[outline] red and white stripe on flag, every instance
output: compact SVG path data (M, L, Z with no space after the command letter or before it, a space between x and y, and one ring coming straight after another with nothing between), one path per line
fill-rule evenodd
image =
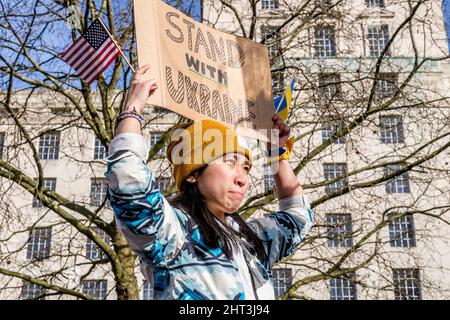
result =
M95 20L79 38L78 38L60 55L62 59L72 66L80 77L90 84L99 77L114 60L119 55L119 51L113 40L103 26L98 20Z

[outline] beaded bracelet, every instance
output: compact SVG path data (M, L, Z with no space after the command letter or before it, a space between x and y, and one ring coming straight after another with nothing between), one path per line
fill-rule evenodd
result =
M116 127L118 126L119 122L127 118L133 118L139 121L141 129L143 128L143 125L144 117L140 115L133 109L133 111L126 111L119 114L116 121Z

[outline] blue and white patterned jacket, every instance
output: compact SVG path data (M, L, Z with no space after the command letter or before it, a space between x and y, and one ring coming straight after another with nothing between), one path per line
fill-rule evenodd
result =
M228 259L220 249L212 249L206 246L195 222L185 211L170 205L160 192L154 180L155 176L146 164L147 150L144 138L140 134L124 133L116 136L110 146L106 175L109 183L108 196L115 214L117 224L130 246L141 258L141 268L146 278L153 283L155 299L238 299L245 299L244 286L240 279L237 261ZM274 264L283 258L292 254L311 228L314 216L313 212L304 196L293 196L279 201L279 211L248 222L265 245L268 261L261 261L245 247L249 245L243 242L242 249L251 274L254 296L258 299L259 289L271 283L269 272ZM233 228L238 229L237 223L230 223Z

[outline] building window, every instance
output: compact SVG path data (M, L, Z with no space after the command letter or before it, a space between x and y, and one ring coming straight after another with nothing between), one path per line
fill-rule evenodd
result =
M333 120L332 118L328 118L323 121L322 136L322 142L324 142L327 140L337 132L343 129L345 125L343 121L341 120ZM333 141L333 144L341 144L345 143L345 136L341 137L340 137Z
M50 132L52 133L47 133L40 137L39 144L38 152L39 154L39 158L42 160L48 160L57 159L59 158L60 138L60 132Z
M169 188L172 184L173 183L171 178L169 177L160 177L155 181L157 185L160 192L162 192Z
M372 57L379 57L387 45L389 41L389 33L387 25L382 25L380 26L372 26L368 28L368 39L370 55ZM389 48L385 54L390 55Z
M321 58L332 57L336 57L336 49L335 32L333 28L327 27L316 27L315 32L315 56Z
M272 85L273 93L274 97L280 96L284 94L285 87L284 86L284 74L281 72L275 72L277 73L272 73Z
M275 295L277 297L283 294L291 287L292 283L292 269L290 268L276 268L272 270L273 283Z
M330 279L330 300L357 300L356 291L356 286L354 281L355 275L352 273L339 278L334 278Z
M261 30L261 37L268 46L269 57L272 62L274 58L278 57L280 53L280 36L279 32L277 32L278 27L276 26L263 26Z
M334 179L338 177L342 177L342 178L332 183L325 186L325 191L328 193L332 192L336 190L340 190L344 187L348 185L346 174L347 174L347 164L343 163L325 163L324 166L324 176L326 180Z
M57 191L56 190L56 178L44 178L43 181L43 188L53 192ZM40 208L44 207L43 203L35 197L34 196L32 203L32 207L35 208Z
M39 285L32 283L24 281L23 282L21 294L21 299L24 300L32 300L30 299L37 300L45 300L45 296L47 293L47 289Z
M264 168L263 177L264 175L263 186L263 192L269 192L269 191L274 189L275 185L275 183L272 171L271 170L270 165L265 165Z
M329 99L338 98L341 96L341 92L340 75L336 74L320 74L319 77L319 93L321 97Z
M410 187L409 180L407 172L404 172L398 175L387 181L386 181L385 185L386 193L390 194L395 193L410 193ZM385 177L393 172L398 172L404 168L404 164L397 164L395 165L389 165L384 168L385 172L384 171Z
M90 203L91 206L93 206L97 207L101 206L107 195L108 184L105 178L92 178L91 181ZM106 205L109 207L109 202L107 201Z
M330 247L350 247L353 245L352 236L352 220L350 214L326 214L327 231L328 245Z
M107 152L105 147L102 143L98 137L95 137L94 154L94 160L104 160L107 156Z
M385 0L366 0L366 3L367 7L371 8L380 7L380 8L385 6L384 1Z
M32 260L39 260L47 258L50 256L52 227L46 228L36 228L31 230L27 245L27 259Z
M161 138L163 134L162 132L150 132L150 149L154 147L158 142ZM164 145L157 153L158 156L164 156L166 151L166 146L164 143Z
M380 116L380 139L381 143L385 144L404 143L405 141L403 123L402 116Z
M279 4L278 0L262 0L261 3L261 9L264 10L272 10L277 9L279 8Z
M106 253L95 243L92 239L88 238L86 244L86 258L93 260L106 259L107 257ZM95 226L92 230L99 236L107 243L110 243L110 239L109 235L107 235L105 231Z
M143 300L153 300L153 288L151 284L151 283L146 280L144 280L143 287Z
M376 82L376 97L380 99L387 98L394 96L397 92L398 74L380 74L379 77Z
M92 296L99 300L103 300L106 298L107 290L107 280L84 280L82 283L82 289L84 294Z
M402 217L394 220L389 223L389 233L390 243L391 247L415 247L416 243L414 227L413 216L411 215L406 215Z
M4 132L0 132L0 159L4 158L3 157L3 153L5 138L5 134Z
M421 295L420 278L419 269L393 269L394 286L395 296L395 300L421 300Z

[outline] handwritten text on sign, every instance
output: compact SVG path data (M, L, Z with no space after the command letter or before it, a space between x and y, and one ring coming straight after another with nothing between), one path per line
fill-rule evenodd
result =
M163 2L155 1L135 0L136 29L139 63L141 65L149 63L158 82L163 84L160 91L148 102L165 107L194 120L208 117L235 126L244 134L255 136L256 130L272 128L271 117L274 113L268 56L266 47L250 40L219 31L197 22Z

